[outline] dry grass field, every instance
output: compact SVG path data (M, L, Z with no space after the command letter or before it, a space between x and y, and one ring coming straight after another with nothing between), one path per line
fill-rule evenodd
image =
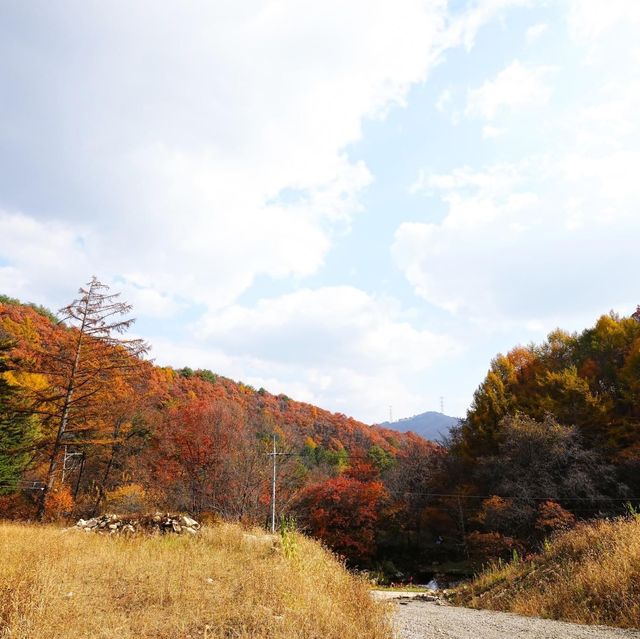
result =
M108 536L47 526L0 524L0 635L1 639L144 638L389 639L392 635L385 607L372 601L366 583L350 574L318 544L292 532L283 539L225 524L204 528L198 536Z
M600 521L581 525L559 536L546 545L544 552L530 560L513 562L506 565L496 564L486 570L468 587L458 590L453 602L477 608L484 608L587 624L597 624L640 629L640 516L613 521Z

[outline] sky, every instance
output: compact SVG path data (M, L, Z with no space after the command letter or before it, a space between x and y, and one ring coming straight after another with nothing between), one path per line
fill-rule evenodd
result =
M640 3L635 0L345 0L90 1L6 0L0 3L0 292L56 309L68 304L93 274L134 305L135 333L150 342L156 364L202 368L372 423L433 409L461 417L496 353L543 339L554 327L580 331L611 310L628 315L640 301L638 282L640 223Z

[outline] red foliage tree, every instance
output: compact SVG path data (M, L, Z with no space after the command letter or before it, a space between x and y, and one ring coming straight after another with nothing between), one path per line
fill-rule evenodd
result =
M307 487L300 500L301 510L305 515L306 524L310 533L322 540L338 553L357 561L366 560L375 552L375 535L381 508L387 497L386 490L380 481L364 481L346 474Z
M219 510L226 496L232 489L227 482L230 465L230 455L239 448L243 427L242 415L227 403L210 399L193 399L186 403L169 410L158 430L156 472L158 478L188 496L188 509L193 513L199 513L204 510Z

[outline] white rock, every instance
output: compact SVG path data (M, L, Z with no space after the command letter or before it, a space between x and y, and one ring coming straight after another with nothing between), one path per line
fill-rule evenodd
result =
M185 526L193 528L198 529L200 526L197 521L185 515L181 517L182 521Z

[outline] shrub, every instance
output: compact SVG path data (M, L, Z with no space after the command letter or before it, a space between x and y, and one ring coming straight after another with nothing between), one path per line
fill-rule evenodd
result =
M492 560L501 559L510 559L513 555L514 551L522 553L522 548L520 543L516 540L512 538L496 532L482 532L474 531L466 536L466 543L470 558L476 565L480 565Z
M74 504L74 500L69 486L65 485L55 487L47 493L45 505L45 518L49 521L55 521L69 516L73 510Z
M581 524L568 531L557 534L545 542L543 552L525 560L510 563L498 562L490 566L470 584L458 590L453 596L454 602L477 607L586 624L640 628L640 517L632 516L626 519L604 520Z
M536 528L544 532L549 533L555 531L569 528L575 524L575 516L563 508L557 503L553 501L544 501L538 508L538 516L536 520Z
M147 499L147 495L143 487L138 484L128 484L107 492L105 500L105 510L121 513L132 513L141 512L147 510L149 506Z

